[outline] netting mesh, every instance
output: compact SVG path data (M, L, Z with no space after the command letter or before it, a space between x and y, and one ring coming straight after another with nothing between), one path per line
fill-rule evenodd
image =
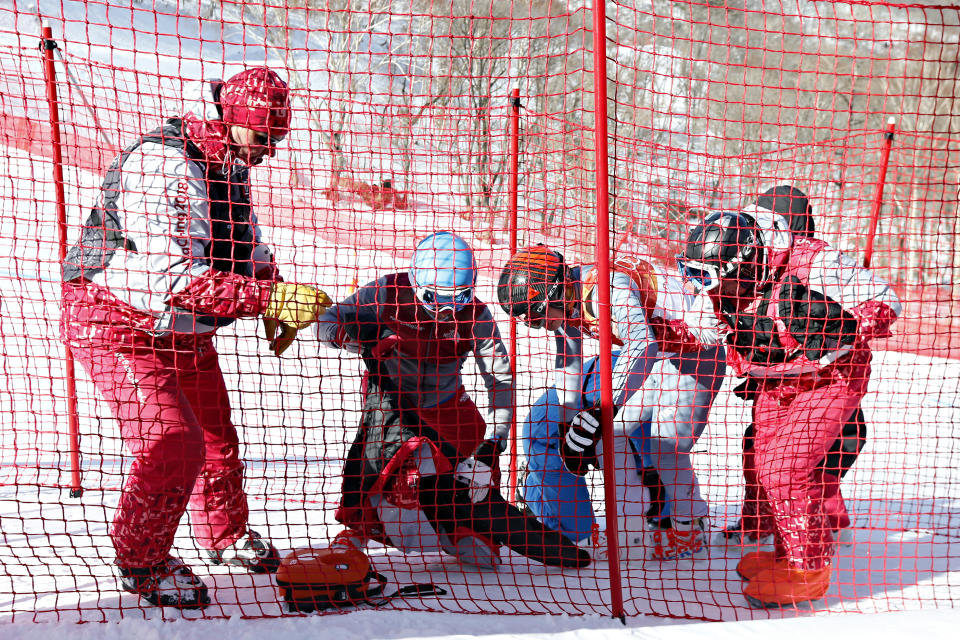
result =
M100 621L126 617L291 616L272 577L209 563L197 514L182 518L171 549L207 583L214 604L196 615L153 608L117 587L114 512L137 467L130 447L145 436L122 436L114 407L80 365L75 375L80 467L71 464L70 397L60 325L62 304L56 182L64 186L68 246L76 243L111 162L124 147L170 118L196 109L208 78L229 78L247 67L269 65L290 83L291 133L251 174L252 206L284 282L313 283L339 302L386 274L406 274L416 242L435 231L452 230L469 243L477 262L476 298L485 301L508 346L515 348L512 385L519 459L500 456L505 498L527 498L533 461L538 407L556 410L554 338L511 321L497 303L497 277L515 248L541 243L561 251L570 266L595 262L598 233L609 233L614 257L645 255L672 275L686 237L708 211L742 209L775 184L793 184L809 196L818 237L862 263L893 285L904 307L889 339L876 340L870 389L862 402L867 442L843 483L854 541L836 552L831 587L814 611L855 612L955 606L960 592L955 548L958 487L958 292L960 8L942 2L916 5L827 1L606 3L606 69L593 69L593 8L579 3L380 0L280 3L59 2L0 8L0 182L2 193L0 428L0 614L9 619ZM429 581L448 589L449 595L397 598L388 606L436 611L518 613L608 613L619 589L626 613L727 620L782 615L748 607L735 568L746 549L719 534L739 518L744 495L742 440L752 409L731 391L738 383L730 370L722 383L692 457L708 516L708 553L694 562L650 559L651 532L625 526L644 553L624 560L619 586L602 559L581 570L550 568L503 547L499 570L481 570L440 549L402 550L380 538L365 547L374 567L397 585ZM216 331L215 343L243 460L243 489L210 489L225 500L246 494L250 526L285 554L302 546L326 547L344 527L336 520L345 461L364 415L366 367L358 355L323 345L310 327L279 359L269 352L257 310ZM462 367L463 389L492 429L489 361L470 356ZM606 525L602 474L586 477L585 529L597 534ZM62 142L62 179L56 174L44 53L53 61ZM517 212L509 200L510 91L519 93ZM593 86L597 72L606 77L609 138L598 159ZM223 408L210 387L192 387L197 418ZM610 191L610 230L596 228L597 192ZM206 505L237 531L247 520L212 499ZM126 273L125 289L143 294L147 269ZM672 412L669 380L651 410ZM41 22L50 26L56 49L40 50ZM609 166L610 185L596 184L598 161ZM425 412L435 403L414 394L406 400ZM182 473L166 459L154 477ZM508 483L510 466L520 469L520 490ZM77 470L84 495L68 497ZM584 340L585 358L599 353L597 341ZM127 422L147 423L145 408Z

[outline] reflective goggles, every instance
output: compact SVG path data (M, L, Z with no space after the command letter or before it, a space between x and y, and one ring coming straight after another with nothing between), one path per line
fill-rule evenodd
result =
M565 302L561 300L559 301L541 302L531 306L529 313L522 314L519 319L530 328L537 329L545 328L547 319L547 309L551 308L559 311L565 313Z
M432 313L453 312L459 311L473 301L473 287L467 287L456 289L432 289L424 287L418 287L415 291L417 299Z
M708 292L720 286L719 269L713 265L686 259L682 254L678 254L676 258L680 274L684 281L691 283L698 292Z

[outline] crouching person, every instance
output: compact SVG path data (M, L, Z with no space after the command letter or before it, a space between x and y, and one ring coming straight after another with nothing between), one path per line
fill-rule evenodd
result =
M699 296L684 290L682 280L639 258L624 257L613 262L611 277L611 306L613 342L622 348L615 363L613 385L615 408L613 450L620 539L627 560L653 559L671 561L706 555L708 510L689 456L705 425L725 371L724 354L713 313ZM582 404L583 378L587 370L583 355L583 337L599 338L597 302L598 270L594 265L568 266L560 253L540 245L519 250L502 269L498 285L498 299L504 310L532 328L552 331L556 342L556 388L565 431L556 440L566 473L548 479L563 486L582 485L571 476L584 476L603 456L596 409ZM671 517L651 528L647 520L650 497L643 480L645 464L637 464L638 453L646 456L661 480ZM599 553L607 542L597 540Z
M559 534L507 504L498 492L499 459L512 417L513 377L508 357L490 309L474 295L476 267L472 251L460 237L442 231L427 237L416 246L409 272L389 274L365 286L329 310L318 320L318 338L327 345L360 353L368 370L362 385L364 400L360 429L344 463L341 503L335 517L347 527L337 535L332 545L361 548L372 539L408 552L443 551L468 564L495 570L501 562L500 545L545 564L579 568L589 563L589 556ZM460 369L472 352L488 392L490 429L462 384Z
M594 513L593 503L585 477L573 473L566 468L561 451L565 410L560 400L561 392L551 386L533 404L521 428L521 437L525 458L517 489L517 501L547 526L557 529L580 545L591 549L595 557L600 558L605 552L605 540ZM650 493L650 504L645 513L648 531L661 531L671 528L669 505L666 501L666 490L645 446L649 441L649 428L645 431L641 428L631 439L640 480ZM598 409L600 404L599 356L584 361L583 384L579 405L584 409ZM619 354L614 351L613 367Z

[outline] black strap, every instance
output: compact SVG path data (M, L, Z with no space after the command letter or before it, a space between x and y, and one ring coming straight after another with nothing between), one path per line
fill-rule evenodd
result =
M446 590L433 584L425 583L406 585L387 595L381 595L389 582L385 576L371 569L365 579L354 584L334 586L330 585L314 585L314 587L324 591L336 590L334 594L323 597L313 593L309 584L280 584L284 599L287 603L290 611L297 611L307 613L318 610L337 609L366 605L374 607L380 607L399 597L418 595L422 596L431 595L443 596L447 594ZM307 595L298 600L294 597L297 589L312 591Z
M599 362L599 356L591 359L587 370L583 372L583 380L581 390L581 405L586 407L587 403L586 400L587 392L587 388L590 381L590 377Z
M388 582L387 578L384 575L377 572L371 571L369 578L376 581L378 585L367 590L367 596L362 602L375 607L380 607L399 597L412 596L424 596L433 595L442 596L447 594L446 590L432 583L418 583L402 586L392 593L376 599L376 596L382 593Z
M600 356L592 357L589 365L583 374L583 380L580 392L581 396L581 405L585 410L590 409L599 409L600 404L599 400L593 403L587 403L587 396L590 379L594 372L599 376L599 364ZM620 407L614 404L614 417L619 413ZM620 352L616 352L618 359Z

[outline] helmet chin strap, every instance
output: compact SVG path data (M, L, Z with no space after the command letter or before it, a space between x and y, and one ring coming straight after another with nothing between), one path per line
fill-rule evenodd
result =
M232 127L228 125L226 140L226 150L223 157L223 161L220 169L220 173L225 176L231 175L234 165L238 163L249 167L252 166L237 157L234 148L237 143L233 140Z

